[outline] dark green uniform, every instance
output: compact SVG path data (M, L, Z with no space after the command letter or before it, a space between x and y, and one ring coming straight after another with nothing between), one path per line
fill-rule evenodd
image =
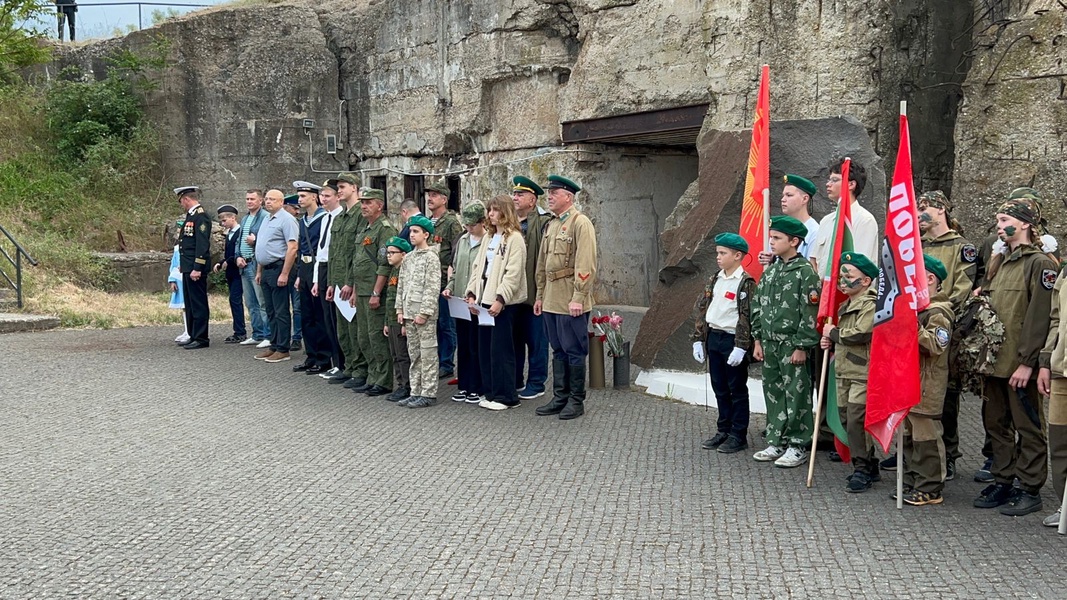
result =
M389 328L388 342L393 365L393 379L396 389L410 390L409 380L410 358L407 346L407 337L401 335L403 326L398 323L396 317L396 304L400 266L391 268L384 297L385 323Z
M765 270L757 287L752 305L752 337L761 343L764 353L763 386L767 409L767 443L779 447L789 446L805 450L810 446L813 429L811 390L811 379L807 364L794 365L790 363L790 357L796 349L810 353L820 337L815 333L819 299L820 280L808 260L798 255L788 261L776 260Z
M358 204L340 214L332 229L330 245L330 260L328 264L328 280L331 286L343 287L352 284L350 273L357 229L361 229L365 223ZM345 374L356 380L366 379L368 370L367 361L358 343L356 318L348 322L338 310L337 322L339 343L345 356Z
M453 211L446 211L440 218L433 222L434 226L434 232L431 243L437 245L441 268L441 290L447 282L447 269L451 265L453 244L465 231L459 221L457 214Z
M363 228L357 231L354 238L355 244L351 260L351 279L357 295L357 311L356 316L358 343L367 361L367 384L388 388L392 386L391 358L388 341L382 334L385 321L385 307L381 302L376 309L370 305L377 277L384 277L387 283L391 268L386 259L386 244L389 239L397 235L397 231L385 216L381 215L372 224L362 220ZM380 293L386 292L384 284Z

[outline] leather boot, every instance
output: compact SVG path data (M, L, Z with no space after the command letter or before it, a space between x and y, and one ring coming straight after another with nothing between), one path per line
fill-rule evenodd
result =
M566 358L553 356L553 396L550 402L536 409L535 413L540 416L556 415L562 411L567 404L571 392L568 377L569 370L573 368L568 365Z
M574 365L568 365L568 379L571 392L566 406L559 415L559 419L564 420L574 419L584 414L584 403L586 396L586 364L576 366Z

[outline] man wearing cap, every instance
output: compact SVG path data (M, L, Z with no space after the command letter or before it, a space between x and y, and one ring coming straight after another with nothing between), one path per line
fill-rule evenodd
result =
M247 335L244 316L242 276L236 262L239 255L237 251L240 239L241 228L237 221L238 210L234 205L224 204L218 208L218 219L225 232L225 238L223 259L214 266L213 272L223 272L227 282L230 309L233 322L233 334L225 339L224 343L239 343L245 340Z
M357 248L356 233L366 227L366 222L362 215L360 203L360 179L356 174L344 172L337 175L338 195L346 209L338 218L333 230L330 246L330 260L328 268L328 278L330 289L327 296L332 300L339 287L341 299L355 306L356 302L351 275L352 260ZM367 386L367 361L359 345L357 318L347 321L341 316L338 320L339 340L345 359L345 369L343 377L331 379L329 383L343 384L346 388L366 390Z
M512 196L526 246L527 300L515 306L514 334L516 365L516 388L520 399L534 399L544 394L548 365L548 341L542 317L533 313L533 306L536 300L536 270L542 237L551 217L540 213L537 209L537 200L545 191L531 179L521 176L514 176ZM529 359L528 372L526 368L527 355Z
M295 181L293 185L297 192L298 202L305 215L297 222L299 231L296 287L298 288L300 298L299 303L302 309L300 326L304 344L305 360L299 365L293 367L294 372L305 372L317 374L330 369L330 358L329 345L326 337L322 307L317 298L312 295L315 271L315 255L321 235L322 220L326 212L319 204L319 196L320 186L304 181Z
M1049 330L1052 293L1059 266L1035 244L1039 242L1037 227L1041 218L1038 204L1024 192L1017 190L997 210L997 233L1007 247L1007 256L991 260L986 287L992 307L1004 324L1005 334L992 375L985 378L983 420L992 442L993 458L991 470L995 480L974 502L976 508L1000 508L1001 515L1020 516L1042 509L1040 491L1047 477L1047 454L1043 402L1036 383L1039 355ZM1013 489L1013 481L1017 476L1020 486Z
M260 229L256 246L257 280L264 288L265 307L268 315L272 334L270 347L256 355L256 359L272 363L290 360L291 335L290 290L297 253L298 228L296 221L289 212L283 209L284 195L279 189L269 189L265 197L265 208L269 216Z
M827 196L834 208L843 197L851 200L851 214L852 236L855 251L870 257L878 257L880 241L877 222L872 214L858 203L858 199L865 187L867 179L865 167L855 161L850 162L849 181L844 185L841 178L844 159L834 161L829 165L830 173L826 186ZM824 271L829 263L829 255L831 251L836 222L836 210L832 210L820 222L814 245L810 252L810 258L819 276L827 276ZM836 274L828 274L832 277Z
M326 212L323 223L320 227L319 240L315 248L315 264L311 293L319 300L323 317L323 327L326 349L329 354L332 367L319 375L325 379L343 378L345 360L338 338L338 315L333 300L333 288L327 284L328 276L329 254L333 228L344 209L337 194L338 183L337 179L329 179L320 187L319 196L322 207Z
M549 223L542 238L536 273L537 293L533 309L535 315L543 315L549 341L553 351L553 399L535 410L539 416L558 415L563 421L583 415L586 395L586 357L588 353L588 317L593 305L593 292L596 281L597 255L596 233L592 222L575 207L575 195L582 189L574 182L557 174L548 177L548 209L558 217Z
M180 268L182 275L186 320L190 341L182 346L187 349L209 348L208 325L210 315L207 294L207 278L210 262L210 235L212 227L211 221L199 201L199 188L195 186L187 186L174 189L180 204L186 211L186 215L179 244Z
M255 260L255 240L261 226L268 214L263 208L263 191L258 189L249 189L246 193L246 207L249 211L241 220L241 233L238 249L239 257L236 263L241 270L244 301L249 310L252 335L240 345L253 345L260 344L260 349L269 346L270 331L269 323L264 306L262 286L255 282L257 267Z
M464 232L457 215L448 209L448 201L451 192L446 183L442 181L427 186L425 190L428 216L435 229L433 243L437 245L441 266L441 292L447 280L447 269L451 265L453 244ZM437 329L439 364L439 378L451 377L454 373L454 357L456 349L456 335L453 320L449 318L438 318ZM439 315L448 315L447 300L443 296L438 296Z
M357 309L356 315L358 343L367 360L367 379L365 388L353 388L358 393L363 393L371 397L387 394L392 391L392 370L388 340L383 334L386 314L383 304L383 297L391 269L386 257L386 245L389 239L397 235L397 231L384 215L385 196L383 189L365 188L360 192L361 212L365 225L355 236L356 244L352 258L351 274Z
M698 300L695 313L695 330L692 336L694 358L700 363L706 360L718 408L717 433L702 444L702 448L726 454L735 453L747 448L747 431L750 420L749 395L747 386L748 372L748 354L752 347L750 320L750 307L756 284L755 280L745 272L741 264L750 247L741 236L733 233L720 233L715 238L717 263L720 270L712 275Z

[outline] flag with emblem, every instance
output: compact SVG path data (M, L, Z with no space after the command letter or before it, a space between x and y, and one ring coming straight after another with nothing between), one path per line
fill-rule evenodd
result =
M870 354L865 428L881 445L884 451L888 452L894 433L909 411L921 400L918 336L918 314L929 305L929 301L913 183L909 129L903 101L898 124L900 128L898 153L886 214L886 230L881 249L880 264L881 268Z
M851 204L848 188L849 173L851 161L846 157L841 168L841 184L842 194L836 209L833 234L830 246L830 253L821 273L822 284L817 321L820 333L826 324L838 324L839 307L847 300L847 296L836 287L842 254L854 250L852 227ZM840 419L836 388L836 372L834 358L830 356L827 364L825 381L826 421L834 436L835 448L845 463L850 460L847 431Z
M768 235L769 231L769 90L769 66L763 64L758 92L746 177L739 233L746 241L750 249L743 268L757 281L763 273L763 266L757 259L759 251L769 251Z

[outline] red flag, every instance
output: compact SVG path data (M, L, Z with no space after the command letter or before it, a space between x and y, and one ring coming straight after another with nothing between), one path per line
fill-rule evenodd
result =
M880 443L884 451L888 452L894 433L911 408L920 402L921 393L918 339L918 313L930 303L917 218L917 211L912 176L909 131L904 102L901 103L899 148L887 210L885 235L880 256L881 273L871 345L865 429Z
M854 250L852 230L851 197L848 184L851 160L845 157L841 170L841 197L837 204L834 233L826 266L822 264L822 287L817 322L820 328L829 321L837 325L839 308L847 299L846 295L838 289L836 284L840 267L841 254Z
M769 65L763 65L758 93L756 111L754 118L739 233L747 242L750 250L744 269L754 278L758 280L762 274L763 267L756 258L760 251L769 251L768 240L769 205Z

